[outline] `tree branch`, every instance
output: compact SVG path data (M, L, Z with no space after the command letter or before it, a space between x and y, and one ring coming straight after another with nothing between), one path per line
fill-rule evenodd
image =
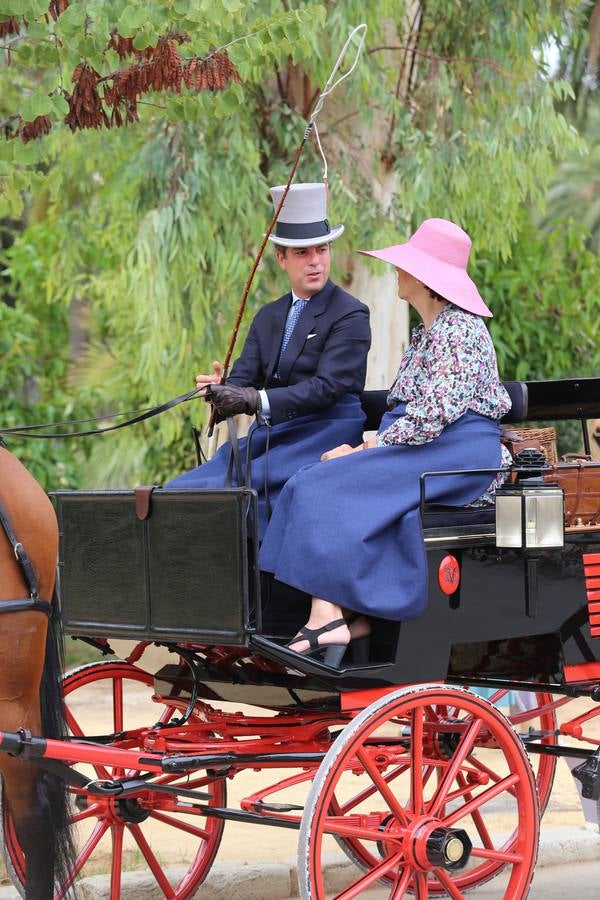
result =
M462 62L477 63L488 66L494 69L507 78L512 80L515 78L508 71L495 60L489 58L454 56L447 56L435 54L413 48L407 45L381 45L383 46L372 48L366 52L369 54L381 51L396 51L400 50L444 63Z
M403 81L405 81L405 99L408 100L409 89L414 65L416 57L414 52L418 43L421 24L422 22L422 6L419 5L410 24L408 38L410 48L413 52L410 65L405 79L405 73L408 54L405 53L398 71L398 75L395 88L395 98L398 102ZM392 162L392 157L391 148L393 135L396 123L396 111L394 107L392 114L388 131L388 135L384 150L382 154L382 159L388 160L388 164ZM418 19L419 25L415 37L415 30Z
M5 119L0 121L0 131L3 131L9 125L14 121L20 119L20 114L16 113L9 116Z

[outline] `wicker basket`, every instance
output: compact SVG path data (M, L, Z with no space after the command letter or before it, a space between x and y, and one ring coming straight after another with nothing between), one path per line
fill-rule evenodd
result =
M535 428L511 428L511 431L518 435L521 440L534 441L538 441L544 453L549 464L554 464L558 462L556 435L556 431L554 427Z

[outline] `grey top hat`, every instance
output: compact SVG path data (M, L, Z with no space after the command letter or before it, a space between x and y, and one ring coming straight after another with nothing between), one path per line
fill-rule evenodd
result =
M328 243L338 238L344 232L344 225L339 225L331 228L327 219L327 195L325 183L303 183L291 185L280 213L273 233L268 238L278 245L289 247L304 247ZM284 184L270 189L274 208L277 209L285 188Z

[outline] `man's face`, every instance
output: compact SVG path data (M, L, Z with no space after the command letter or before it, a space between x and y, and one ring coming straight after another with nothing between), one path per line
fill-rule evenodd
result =
M292 289L297 296L302 299L307 299L311 297L323 288L329 276L330 266L330 248L328 242L321 245L306 247L287 247L285 256L277 250L276 254L279 266L288 275Z

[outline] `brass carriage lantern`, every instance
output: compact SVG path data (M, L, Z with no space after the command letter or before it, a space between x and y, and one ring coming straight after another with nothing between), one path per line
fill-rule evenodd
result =
M513 484L504 485L496 491L496 546L500 548L520 548L526 551L533 551L560 548L564 547L564 497L562 489L556 485L543 481L543 471L550 468L541 452L533 449L525 449L516 454L514 462L517 473L517 481Z

